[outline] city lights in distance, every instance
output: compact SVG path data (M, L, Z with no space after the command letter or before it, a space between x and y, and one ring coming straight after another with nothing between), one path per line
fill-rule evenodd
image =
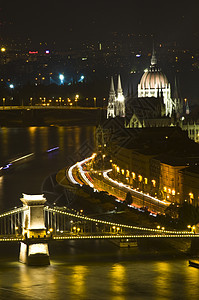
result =
M61 84L65 83L64 82L64 78L65 78L63 74L61 74L59 75L60 83Z
M1 52L5 52L6 50L3 46L1 49Z
M83 82L85 78L85 77L86 76L82 75L79 80L78 82Z

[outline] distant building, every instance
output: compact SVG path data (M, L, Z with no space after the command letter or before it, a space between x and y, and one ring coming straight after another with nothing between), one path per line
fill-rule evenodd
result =
M138 98L150 97L154 97L159 98L161 93L161 95L163 99L163 102L165 106L165 115L171 117L173 110L176 111L177 108L176 101L171 98L171 87L166 76L161 70L158 66L157 61L155 54L154 47L151 59L151 64L149 68L150 69L145 70L145 72L142 77L139 84L138 85Z
M131 185L132 187L158 197L160 199L164 199L172 203L182 203L185 199L195 206L199 204L199 188L196 187L199 182L199 145L187 137L186 133L182 131L180 127L144 128L134 128L126 129L113 127L112 120L110 120L110 129L109 139L106 140L106 152L111 158L114 177L123 182ZM194 167L196 171L187 173L190 167ZM108 125L106 122L104 130L108 130Z
M125 117L125 96L124 98L121 82L120 75L118 75L117 92L116 94L115 92L114 83L113 81L113 77L111 77L111 83L109 95L107 111L107 118L111 117L114 118L119 116L120 117Z

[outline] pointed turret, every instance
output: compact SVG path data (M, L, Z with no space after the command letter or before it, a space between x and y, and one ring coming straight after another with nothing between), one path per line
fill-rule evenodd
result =
M111 81L110 88L110 92L115 92L114 87L113 76L111 76Z
M180 91L179 86L179 82L177 77L175 76L174 86L173 99L173 100L175 104L175 108L178 118L183 112L183 102Z
M111 77L111 81L110 86L109 96L107 110L107 118L111 117L115 117L115 105L116 95L114 85L113 77Z
M174 85L174 89L173 98L175 99L179 99L180 98L179 95L179 91L177 81L176 75L175 77Z
M117 94L120 95L120 94L123 95L123 92L121 84L121 79L119 74L118 76L118 81Z
M112 75L111 77L110 89L109 94L109 100L111 98L112 100L115 96L115 94L114 83Z
M153 47L151 61L151 66L156 66L157 64L157 60L155 52L154 43L153 41Z
M185 102L186 108L185 106L186 112L187 116L190 112L188 101L187 98Z

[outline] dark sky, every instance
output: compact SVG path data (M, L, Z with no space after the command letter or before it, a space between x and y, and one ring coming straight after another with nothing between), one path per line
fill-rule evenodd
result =
M25 1L23 0L15 1L7 0L1 4L0 19L2 24L1 31L3 38L10 36L14 37L18 36L26 38L28 36L36 42L43 41L57 41L64 44L68 39L77 40L85 40L91 38L99 40L104 38L107 32L113 31L143 33L151 33L161 40L176 40L186 45L193 45L197 48L199 36L198 0L188 1L184 4L180 1L163 1L152 0L148 1L110 0L77 1L57 0L52 1L40 0Z

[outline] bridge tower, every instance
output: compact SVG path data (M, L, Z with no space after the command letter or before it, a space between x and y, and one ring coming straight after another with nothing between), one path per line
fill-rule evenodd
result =
M23 194L23 198L19 199L23 202L24 211L23 215L22 234L24 238L20 245L20 249L19 260L20 262L25 263L29 265L45 265L50 264L50 260L49 256L48 245L46 237L46 231L44 217L44 204L47 200L41 195L31 195Z

